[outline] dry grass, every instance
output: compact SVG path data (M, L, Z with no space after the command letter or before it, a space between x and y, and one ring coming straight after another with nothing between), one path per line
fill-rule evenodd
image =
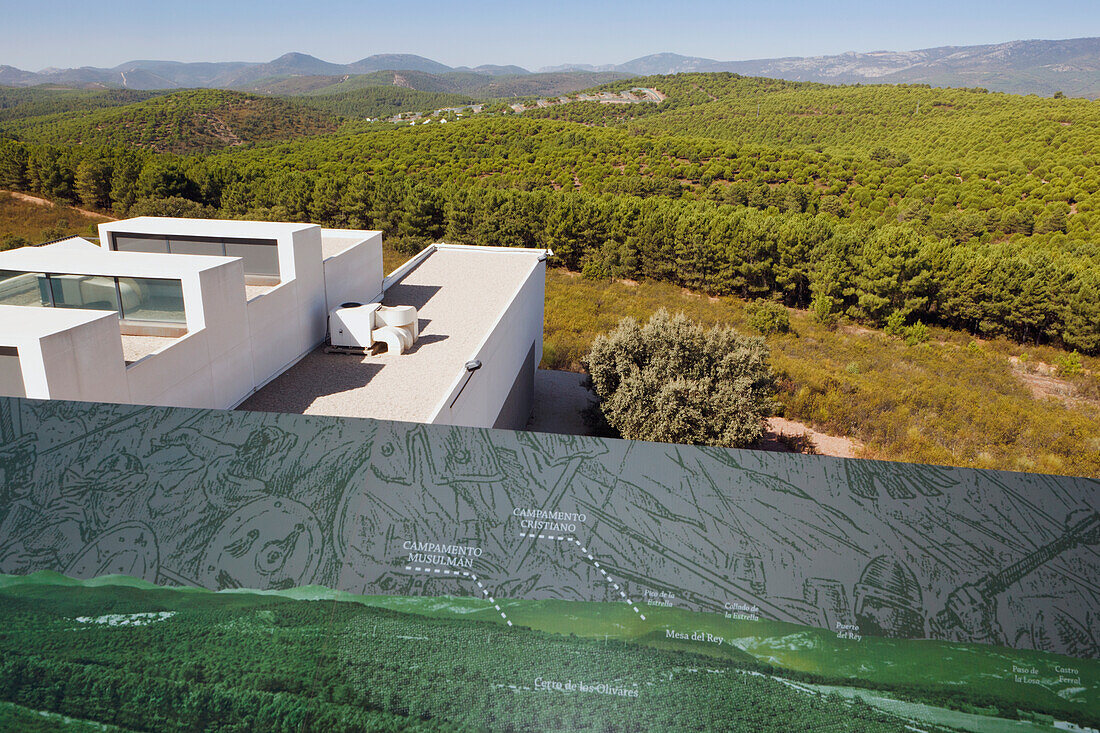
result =
M0 243L11 237L18 237L30 244L37 244L64 236L97 236L95 225L107 218L94 218L87 216L72 208L61 205L44 205L17 198L7 191L0 191Z
M1100 358L1083 358L1086 374L1063 381L1072 391L1072 398L1037 396L1014 366L1023 354L1031 361L1052 365L1063 352L1050 347L1018 345L1004 341L976 342L969 335L935 328L929 343L912 347L875 329L843 327L833 330L816 323L806 311L791 311L792 334L769 337L775 370L781 375L783 414L831 434L847 436L863 443L862 457L1100 477ZM610 330L624 315L646 318L660 306L681 311L703 323L727 323L748 331L742 302L731 298L703 299L673 286L645 282L634 285L589 281L558 269L548 272L543 368L580 370L580 361L596 334Z

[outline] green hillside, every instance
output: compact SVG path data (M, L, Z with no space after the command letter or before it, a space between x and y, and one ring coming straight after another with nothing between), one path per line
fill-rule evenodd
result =
M25 708L135 729L194 730L214 725L231 729L342 730L571 730L638 731L739 729L769 731L788 726L825 733L850 730L853 723L869 733L903 733L904 720L856 702L802 690L737 663L678 650L550 633L459 617L439 618L346 602L296 600L279 596L238 593L181 593L171 589L57 586L41 582L0 588L0 699Z
M316 587L264 592L160 588L118 575L83 582L47 572L24 577L0 576L0 648L19 657L8 668L49 671L47 659L84 665L118 663L117 673L150 676L159 683L226 686L250 700L256 692L293 692L323 720L348 715L340 701L392 713L412 710L409 695L425 694L423 711L436 720L503 727L505 719L572 728L563 718L530 718L525 704L505 715L495 694L483 697L484 688L511 690L505 697L520 695L536 674L548 679L594 679L599 675L642 686L646 693L631 709L586 698L585 714L607 723L625 710L647 722L639 730L658 730L688 712L674 700L706 698L716 720L770 721L773 701L828 728L828 706L821 705L833 691L874 700L871 708L911 705L923 725L963 716L962 730L982 731L1002 717L1033 719L1043 715L1095 725L1100 719L1100 662L980 645L867 637L858 642L838 639L831 631L766 620L738 620L671 607L646 606L644 622L626 604L497 599L515 627L507 627L492 606L479 598L362 596ZM88 714L87 708L70 699L41 710L137 728L148 724L136 713L109 718ZM144 658L112 661L119 644L137 644L150 651ZM25 706L35 699L29 682L0 698ZM1015 669L1034 669L1042 685L1022 685L1014 680ZM668 637L669 630L723 639L722 643ZM365 691L345 688L367 669L373 682ZM1061 680L1055 667L1078 669L1080 681ZM473 709L461 710L445 698L475 700ZM419 668L433 669L430 681L409 675ZM251 646L261 639L269 640L266 652ZM388 674L402 680L392 688ZM440 687L427 693L428 681Z
M625 78L626 74L615 72L567 72L491 75L460 71L439 73L405 70L336 76L283 76L257 80L241 88L242 91L279 95L328 95L377 86L398 86L417 91L460 94L481 99L552 96L575 92L601 84Z
M185 177L150 189L192 198L226 216L263 216L376 228L417 241L445 236L458 242L552 246L560 264L598 276L669 281L707 294L775 298L802 308L818 297L821 307L858 321L881 325L894 313L907 322L932 322L971 332L1100 353L1100 150L1100 108L1093 102L921 88L835 87L707 74L642 80L667 90L670 99L636 119L621 119L618 105L589 106L591 119L581 121L485 116L446 126L348 128L343 134L302 137L301 130L324 115L279 100L193 91L77 117L25 119L11 130L26 140L91 144L140 139L142 147L195 149L235 144L227 134L211 137L211 119L237 125L241 141L300 134L291 144L220 153L190 164ZM0 174L53 197L75 198L71 177L28 159ZM191 108L229 104L246 122ZM0 144L0 156L18 164L26 153ZM59 164L78 167L80 153ZM166 117L152 110L184 110ZM516 214L496 219L509 206Z
M935 641L866 637L859 642L838 639L832 631L773 621L726 620L722 614L694 613L683 609L647 606L643 623L626 604L512 600L501 603L512 622L541 631L599 639L612 638L658 648L686 651L736 663L754 662L787 672L803 673L806 679L835 684L848 683L954 707L973 707L980 701L1008 711L1018 708L1072 716L1084 713L1086 718L1100 716L1100 662L1031 651ZM373 596L358 598L361 603L439 618L461 618L499 621L492 609L476 599ZM1036 690L1013 681L1013 666L1045 670L1045 685ZM722 645L667 638L666 629L710 634L727 640ZM1081 669L1083 688L1068 682L1056 682L1055 665Z
M688 74L665 77L650 77L607 85L610 90L645 85L661 89L670 99L665 112L639 126L646 131L715 138L739 143L786 147L867 158L879 145L914 158L959 165L959 173L990 173L980 166L1009 166L1019 162L1029 169L1063 164L1072 168L1077 157L1096 155L1100 113L1097 103L1083 99L1055 99L987 92L983 89L934 89L924 85L834 86L745 77L729 74ZM903 168L906 163L895 155L895 161Z
M0 87L0 122L59 113L119 106L140 102L165 93L115 89L107 90L86 90L45 85L36 87L24 88Z
M419 91L393 85L368 87L331 94L302 96L295 99L302 104L349 118L387 118L402 112L425 112L448 107L461 107L476 103L471 97L453 93Z
M0 133L25 141L85 147L124 146L146 149L157 152L192 153L262 141L300 138L335 131L338 121L333 115L283 100L217 90L197 90L174 93L127 105L84 112L68 112L6 123L0 127Z
M556 265L583 278L596 315L579 312L581 280L552 279L547 324L571 323L566 345L561 327L546 352L545 366L573 366L609 312L643 314L658 291L664 305L712 321L740 311L739 301L770 298L802 313L804 338L782 337L785 416L864 441L874 457L1097 475L1100 326L1100 102L909 86L828 86L717 74L683 74L616 81L596 91L648 86L668 95L664 103L614 104L587 102L405 127L349 121L333 132L175 158L138 143L106 151L92 144L134 137L127 127L111 125L77 146L69 135L101 117L171 102L177 95L112 109L23 119L0 126L0 186L123 215L140 200L141 213L189 211L226 217L315 222L327 226L382 229L388 245L407 254L439 238L467 244L550 247ZM413 90L393 85L393 71L324 84L286 79L318 96L262 100L310 115L381 116L401 105L458 106L443 86ZM733 304L683 305L682 289ZM442 84L443 77L401 72L408 85ZM926 343L887 336L892 333L925 333ZM293 106L294 102L327 106L328 112Z

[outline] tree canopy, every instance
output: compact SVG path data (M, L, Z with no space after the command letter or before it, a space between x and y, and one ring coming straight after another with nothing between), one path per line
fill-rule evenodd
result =
M769 350L763 339L746 337L729 327L715 326L708 328L687 319L682 313L674 316L662 309L643 324L632 318L624 318L613 332L596 339L585 363L604 418L625 438L675 443L743 447L756 441L763 433L763 419L772 412L775 381L769 365Z
M716 74L684 74L616 82L604 88L614 91L649 85L669 95L661 104L608 105L575 103L512 115L488 114L415 126L345 121L334 132L302 122L324 113L279 100L220 92L184 92L93 112L24 117L16 107L0 133L0 186L126 214L138 199L186 198L220 217L315 222L326 226L376 228L413 243L435 238L474 244L551 247L557 263L599 277L660 280L715 295L778 299L785 304L879 325L895 311L905 320L1100 354L1100 103L910 85L838 87ZM202 112L211 95L228 95L220 104L260 110L272 102L271 121L239 146L210 135L213 113ZM182 149L217 151L182 156L154 151ZM397 103L403 92L387 92L376 101ZM353 115L351 96L332 107Z

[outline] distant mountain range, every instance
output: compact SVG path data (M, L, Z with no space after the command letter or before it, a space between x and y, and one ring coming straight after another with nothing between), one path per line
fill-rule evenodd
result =
M926 83L938 86L982 87L1012 93L1049 95L1060 90L1071 96L1100 97L1100 37L1061 40L1027 40L988 45L939 47L905 52L881 51L862 53L851 52L830 56L777 58L741 61L724 61L666 53L645 56L622 64L602 66L579 64L544 68L539 71L612 71L634 75L649 75L691 72L732 72L744 75L838 84L869 83Z
M267 63L234 62L198 63L140 60L128 62L112 68L83 67L72 69L48 68L36 73L25 71L9 66L0 66L0 84L12 86L47 84L140 89L162 89L208 87L213 88L235 88L249 85L257 80L293 76L331 76L356 75L386 70L411 70L432 73L451 72L452 68L420 56L404 54L377 54L350 64L333 64L302 53L289 53ZM490 67L485 73L492 74L505 67Z
M652 54L620 64L598 66L578 64L542 68L538 73L602 72L633 76L725 71L747 75L829 83L926 83L938 86L980 86L999 91L1048 95L1060 90L1071 96L1100 97L1100 37L1063 40L1029 40L987 45L942 47L901 52L889 51L737 61L725 61L667 53ZM289 53L269 62L186 63L167 61L133 61L111 68L44 69L36 73L0 65L0 85L21 86L48 84L96 88L162 89L203 87L226 88L255 88L275 80L296 77L335 77L360 75L381 71L413 71L434 74L461 73L497 77L519 77L533 73L519 66L452 67L412 54L376 54L349 64L334 64L302 53Z

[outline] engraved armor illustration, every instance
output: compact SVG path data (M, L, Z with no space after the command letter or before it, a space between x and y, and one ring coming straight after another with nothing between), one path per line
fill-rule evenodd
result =
M976 582L963 585L950 594L945 605L931 621L932 630L945 638L982 643L1006 644L1005 633L997 619L997 596L1039 567L1066 551L1079 545L1093 545L1100 542L1100 513L1081 509L1067 517L1065 533L1053 541L1035 550L1003 570L987 574Z
M863 633L871 635L908 638L922 638L924 634L924 622L921 590L914 574L907 566L896 558L880 555L868 564L855 588L855 612L858 625Z

